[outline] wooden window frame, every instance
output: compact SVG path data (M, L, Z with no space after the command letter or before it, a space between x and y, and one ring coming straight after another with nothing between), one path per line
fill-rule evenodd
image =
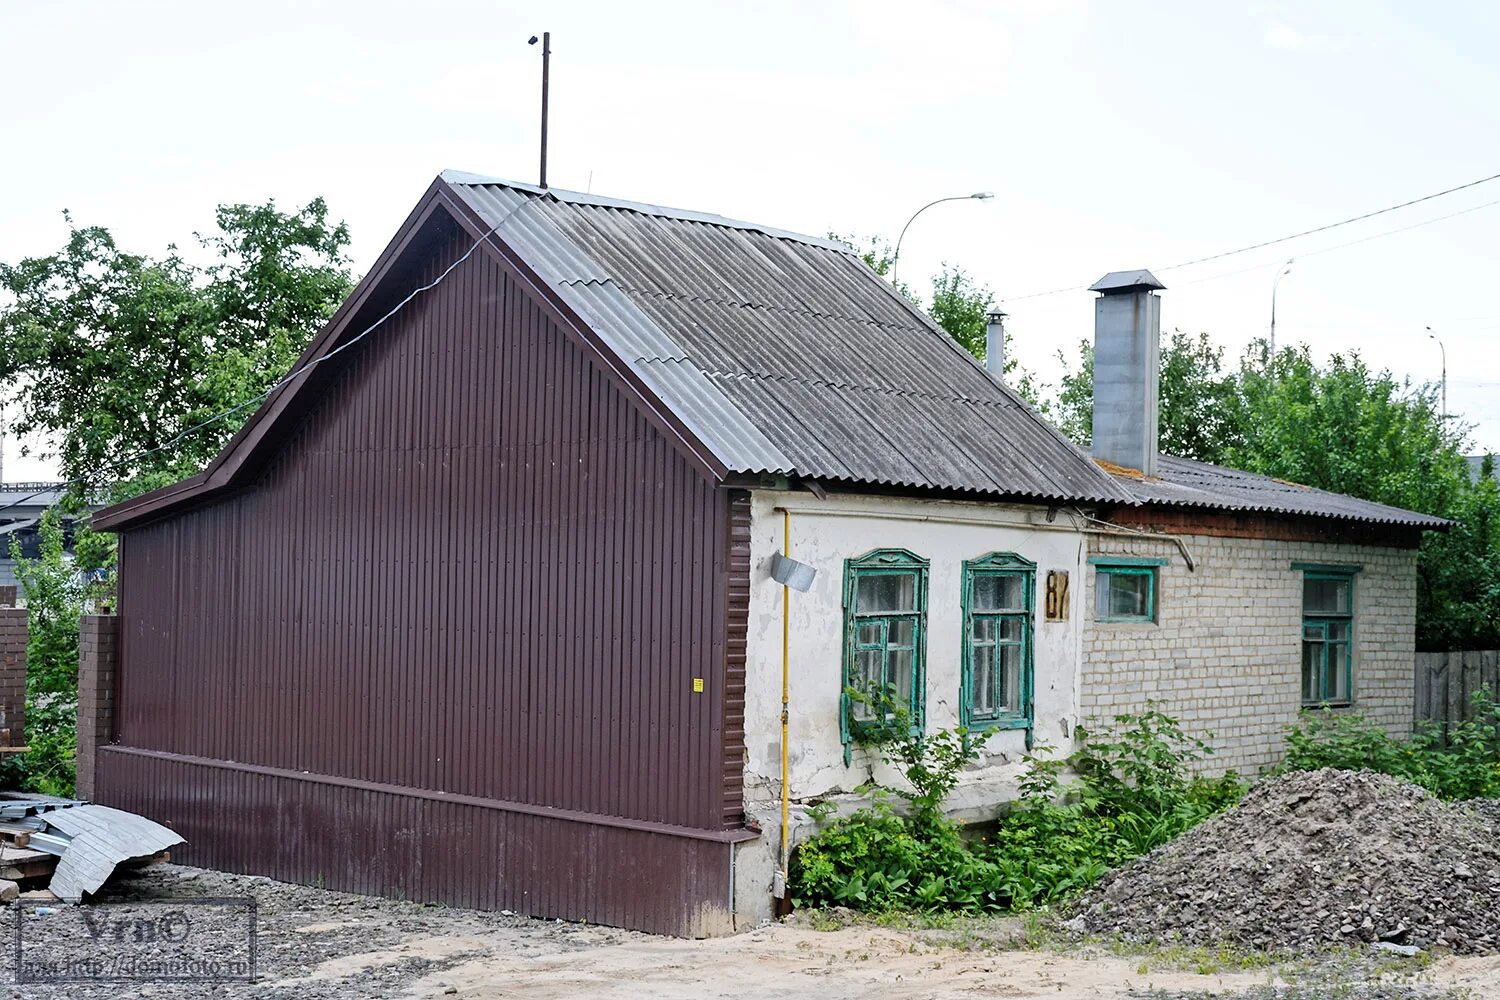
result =
M1301 612L1299 642L1299 700L1303 708L1348 708L1355 703L1354 671L1356 587L1356 575L1361 567L1305 563L1293 563L1293 569L1302 571ZM1309 580L1329 580L1347 583L1348 590L1348 610L1344 612L1310 612L1306 610L1306 588ZM1333 700L1329 697L1332 674L1329 661L1330 643L1328 637L1329 623L1342 622L1346 625L1344 661L1341 667L1347 699ZM1307 641L1307 633L1310 628L1317 628L1322 634L1320 659L1318 668L1319 698L1309 701L1303 693L1302 669Z
M1158 576L1160 568L1168 564L1168 559L1155 557L1093 556L1088 559L1095 572L1094 588L1091 597L1095 622L1117 624L1157 624L1159 611L1158 602L1159 581ZM1100 575L1141 576L1147 579L1147 612L1143 615L1101 615L1098 603L1098 577Z
M996 729L1025 729L1029 736L1034 724L1034 630L1036 563L1010 552L996 552L963 563L962 588L962 649L960 707L960 723L967 729L977 731ZM1002 709L990 715L980 716L975 713L973 699L975 631L974 624L977 619L994 619L995 625L994 687L998 703L1003 673L998 652L1001 645L1020 645L1020 709L1017 713ZM987 577L1013 577L1021 580L1022 608L1018 611L978 612L974 611L973 590L975 581ZM1020 641L1011 644L1000 640L1002 620L1020 620Z
M912 696L908 709L914 731L920 732L925 724L925 659L929 561L908 550L884 547L845 561L843 579L843 606L844 628L840 704L841 737L845 748L845 764L850 763L853 742L881 736L888 728L881 720L859 720L854 717L852 700L849 694L857 677L857 653L862 647L858 638L858 625L879 621L888 629L891 621L898 619L913 622ZM913 577L913 611L899 613L883 612L859 613L855 607L858 581L865 576L900 575ZM889 666L888 645L882 644L882 683L886 683Z

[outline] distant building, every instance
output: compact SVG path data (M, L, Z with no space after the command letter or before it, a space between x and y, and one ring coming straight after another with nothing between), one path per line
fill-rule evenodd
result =
M1484 461L1487 456L1483 455L1467 456L1467 458L1470 468L1471 477L1477 481L1481 474ZM1492 467L1492 476L1500 481L1500 458L1497 457Z
M62 485L57 483L37 482L18 482L14 483L0 483L0 587L16 584L15 562L12 556L12 542L16 543L23 558L34 558L39 555L40 543L38 524L46 509L59 501L63 495ZM67 534L71 548L71 525Z

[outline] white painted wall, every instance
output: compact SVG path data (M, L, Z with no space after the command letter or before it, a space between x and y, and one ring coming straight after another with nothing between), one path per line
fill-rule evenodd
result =
M783 546L783 517L776 506L791 508L791 555L818 570L811 592L790 594L790 656L791 690L789 757L796 840L811 827L803 802L832 797L854 805L854 789L873 778L885 786L900 784L900 776L880 763L878 752L855 746L851 766L845 766L839 726L843 624L842 591L844 561L878 548L903 547L929 560L926 666L926 723L929 731L958 726L962 628L961 583L963 562L992 552L1014 552L1037 564L1037 605L1034 632L1035 740L1067 751L1077 716L1082 607L1079 588L1086 552L1085 538L1059 517L1057 526L1045 526L1045 508L893 498L831 496L821 501L804 492L759 491L752 495L751 589L746 688L746 809L766 834L740 853L742 900L765 893L762 880L774 871L779 838L782 587L769 577L769 558ZM1026 740L1022 731L1000 731L988 740L981 761L967 773L949 802L951 812L963 819L989 818L1013 795ZM1068 622L1045 622L1042 595L1048 570L1068 571L1074 593ZM923 518L969 519L977 523L947 523Z

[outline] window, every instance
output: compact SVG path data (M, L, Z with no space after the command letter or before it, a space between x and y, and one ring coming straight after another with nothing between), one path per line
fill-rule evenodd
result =
M1035 564L1011 553L997 553L964 563L963 587L964 636L960 704L961 723L970 729L999 728L1029 728L1032 711L1032 653Z
M1162 558L1126 557L1091 557L1089 562L1095 566L1095 620L1101 622L1156 622L1156 588L1158 568L1167 564L1167 560Z
M913 725L921 727L924 709L924 663L928 561L906 550L883 549L846 561L844 588L845 623L842 714L845 749L855 736L877 734L895 713L881 710L883 705L896 704L909 711Z
M1348 705L1352 703L1353 594L1355 568L1294 564L1294 568L1303 570L1302 652L1301 699L1304 705Z

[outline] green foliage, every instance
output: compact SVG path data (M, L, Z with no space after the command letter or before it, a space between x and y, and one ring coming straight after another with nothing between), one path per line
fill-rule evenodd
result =
M1500 646L1500 487L1492 477L1471 478L1465 458L1466 431L1438 413L1435 387L1399 381L1388 371L1373 371L1357 354L1333 356L1325 366L1315 364L1307 348L1286 348L1267 358L1264 342L1251 345L1237 369L1225 368L1222 349L1215 349L1204 334L1195 339L1176 332L1162 350L1160 444L1165 453L1222 464L1305 485L1447 518L1456 523L1450 532L1424 534L1419 554L1418 647L1422 649L1474 649ZM1086 444L1091 432L1093 378L1091 345L1083 342L1076 363L1063 375L1056 406L1049 414L1072 439Z
M1029 754L1019 802L986 840L965 841L959 826L935 811L970 755L959 731L933 735L927 740L942 742L915 776L925 784L906 797L914 804L910 818L897 815L883 799L816 834L794 855L790 886L799 905L840 905L873 912L897 910L988 912L1026 909L1075 894L1112 868L1150 850L1238 800L1245 787L1234 774L1214 780L1191 776L1188 770L1209 751L1205 745L1184 735L1175 721L1153 709L1139 715L1122 715L1097 736L1080 733L1080 748L1067 760L1053 758L1048 747ZM912 779L909 763L919 740L909 737L884 743L888 757ZM918 797L940 791L934 807L923 814ZM1062 782L1069 765L1079 778L1071 788Z
M88 593L75 565L65 556L65 534L61 511L55 506L44 514L39 524L41 547L37 559L23 559L13 540L11 550L28 612L26 737L30 750L18 760L7 761L5 777L9 788L18 786L48 794L71 795L74 781L75 733L79 623Z
M1500 798L1500 707L1486 688L1474 694L1469 719L1450 727L1445 739L1441 726L1423 723L1409 739L1397 739L1361 714L1305 711L1287 735L1288 752L1281 771L1310 770L1327 767L1349 770L1369 769L1413 782L1444 799Z
M179 437L188 428L228 408L250 400L280 377L353 286L346 256L348 229L328 221L326 204L318 198L297 212L283 213L273 204L220 206L216 231L197 240L214 261L205 267L191 264L172 247L161 259L125 252L105 228L71 225L67 243L55 253L0 266L1 311L0 396L15 434L55 439L64 477L83 483L76 493L120 499L198 471L239 427L250 408L187 437ZM121 461L150 449L162 449L137 461Z
M879 746L888 762L900 770L911 788L895 791L909 803L911 821L918 831L936 831L945 825L941 806L957 784L960 772L979 758L979 751L990 733L972 733L964 726L929 734L923 733L908 708L887 691L873 699L850 687L845 694L853 701L875 704L875 717L886 719L885 723L871 730L872 736L859 740L862 744Z

